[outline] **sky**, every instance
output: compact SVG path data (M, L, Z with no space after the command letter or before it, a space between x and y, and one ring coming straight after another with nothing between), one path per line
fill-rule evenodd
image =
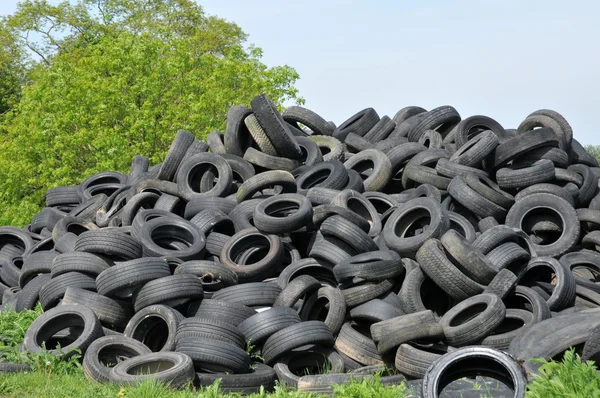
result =
M249 35L248 42L262 48L264 52L263 62L269 66L288 64L295 68L301 77L296 85L306 102L305 106L337 124L364 108L373 107L379 114L392 116L403 106L416 105L429 109L442 105L453 105L463 117L480 114L494 118L506 128L516 128L526 116L537 109L548 108L562 113L573 127L575 137L584 144L600 144L599 108L600 78L600 25L596 22L600 11L600 2L591 1L519 0L459 0L453 1L381 0L377 1L327 0L276 1L272 0L199 0L205 12L235 22ZM17 0L0 0L0 15L14 13Z

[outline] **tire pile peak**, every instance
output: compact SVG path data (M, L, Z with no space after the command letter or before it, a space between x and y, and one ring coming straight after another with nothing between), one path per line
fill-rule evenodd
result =
M4 311L31 309L39 302L45 311L28 329L22 349L39 353L44 345L58 356L69 357L77 347L83 354L83 369L89 379L128 384L152 377L178 388L192 383L205 387L219 378L224 391L248 393L272 389L276 381L304 391L331 392L331 385L384 371L384 385L421 378L423 395L434 398L449 382L474 373L499 376L518 397L523 392L527 373L536 373L531 357L554 357L573 345L583 347L584 359L596 359L600 351L600 286L595 280L600 271L600 206L598 162L575 140L569 123L557 112L544 109L533 112L513 131L486 116L461 117L455 108L446 105L428 111L415 105L403 108L390 119L367 107L338 126L304 107L292 106L280 114L264 93L251 101L251 107L234 106L228 112L225 132L213 131L202 141L183 129L177 133L162 164L150 165L147 157L135 156L128 174L109 170L89 177L78 185L52 188L46 193L46 206L25 228L0 227L0 287ZM314 374L331 371L319 377L301 374L308 368ZM462 366L469 360L477 361L477 367Z

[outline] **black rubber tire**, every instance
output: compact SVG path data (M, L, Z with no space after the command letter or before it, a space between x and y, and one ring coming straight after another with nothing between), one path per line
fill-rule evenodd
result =
M126 360L116 365L109 373L109 381L116 384L135 385L147 380L152 380L167 385L172 389L181 389L189 386L193 383L195 376L194 366L190 357L184 354L175 352L162 352L140 355ZM166 370L163 366L166 362L170 364ZM142 370L136 372L134 369Z
M355 152L357 153L364 150L368 149L373 148L373 143L362 137L354 133L349 133L346 137L344 141L345 146L347 151L351 152Z
M53 278L68 272L79 272L91 276L95 278L102 272L111 266L102 258L92 253L78 252L61 254L54 258L50 274Z
M352 169L360 173L368 169L373 169L369 177L364 180L364 187L365 191L380 191L387 185L391 178L392 174L392 164L386 155L381 151L374 149L367 149L369 150L362 151L345 162L344 165L347 169Z
M304 196L297 194L281 194L264 200L257 205L254 211L254 223L258 230L265 233L276 234L281 234L294 231L302 228L312 221L312 206L309 200Z
M281 259L283 255L283 245L279 236L271 234L263 234L254 228L248 228L241 231L232 236L225 244L221 250L220 261L226 268L236 273L238 279L240 283L249 282L257 282L269 277L275 273L277 264ZM261 253L265 252L260 259L256 259L252 264L238 263L243 252L254 247L258 247L262 249Z
M473 167L481 167L481 163L499 144L499 139L493 131L488 130L477 135L461 146L459 146L456 152L450 157L450 161L463 165Z
M457 231L449 230L442 236L440 240L445 249L449 259L467 276L476 282L486 285L490 283L498 272L498 269L488 260L484 254L475 248L461 235Z
M347 308L344 296L341 290L335 287L327 286L322 286L317 292L317 294L310 297L304 303L299 315L303 321L324 319L322 320L330 330L334 336L337 336L345 320ZM323 314L326 310L326 315Z
M440 241L436 239L431 239L425 242L419 250L416 257L424 273L428 275L431 279L451 297L457 301L461 301L483 292L483 286L474 281L462 273L447 257L444 249Z
M376 323L370 326L371 334L375 342L378 342L377 349L383 355L403 344L413 340L427 340L436 341L444 338L444 333L442 327L435 319L431 310L405 315Z
M325 236L332 236L343 241L355 249L358 253L362 253L372 251L377 251L378 247L370 237L362 230L354 224L341 216L335 215L328 218L321 224L320 229L321 233Z
M317 291L321 287L321 283L310 275L301 275L291 281L279 295L273 304L273 307L283 307L294 308L300 299Z
M467 174L464 179L468 186L483 197L492 202L505 209L509 209L515 204L515 198L510 194L504 191L492 180L485 176Z
M197 337L185 337L178 340L176 348L176 352L180 352L185 354L192 358L195 369L199 371L239 373L244 373L248 372L251 362L249 354L239 347L231 343L213 339Z
M304 165L308 166L315 165L324 161L323 156L319 147L315 142L308 137L294 137L297 143L301 149L303 153L303 157L301 161Z
M473 138L478 134L481 134L486 131L491 131L496 135L500 142L502 142L509 138L509 137L504 128L496 121L486 116L474 115L461 121L455 128L455 139L457 147L460 148Z
M451 106L446 105L435 108L425 113L423 117L418 121L408 133L407 135L410 141L417 142L424 133L425 131L434 129L440 132L448 131L453 127L460 122L461 119L459 113Z
M177 275L171 275L156 279L148 282L133 294L132 299L135 313L146 307L156 304L161 304L173 307L178 307L192 300L200 300L204 297L204 293L200 279L192 275L181 274Z
M124 331L124 336L132 338L141 342L147 346L153 352L163 352L175 350L177 328L184 317L181 313L176 310L163 305L152 305L143 309L135 314L128 323Z
M331 204L349 209L368 221L370 225L368 235L373 238L380 234L382 229L382 225L380 217L376 209L368 199L363 194L351 189L346 189L342 191L331 200Z
M496 178L499 186L503 189L516 189L528 187L532 185L549 182L555 179L555 168L553 163L549 160L541 160L528 167L526 166L512 166L499 169L496 173Z
M169 267L166 260L161 258L142 258L120 263L102 272L96 279L96 283L99 293L105 296L120 298L129 298L137 288L152 280L171 275Z
M395 368L403 374L418 379L422 379L431 365L436 362L445 354L454 350L454 348L439 344L432 344L424 345L412 343L408 344L406 343L399 346L395 356Z
M257 362L251 363L251 372L242 374L216 373L196 373L195 384L201 387L211 387L218 379L220 389L223 393L230 394L238 393L243 395L258 394L264 392L272 392L275 387L275 381L277 376L273 368L264 364Z
M580 224L574 208L566 201L554 195L540 193L538 194L532 194L515 203L508 213L506 219L506 225L514 228L523 229L523 225L526 217L532 210L541 208L548 209L559 216L562 221L563 232L559 239L552 243L547 245L532 244L538 256L558 257L565 253L570 251L579 239L580 231Z
M288 388L297 388L298 382L300 378L298 374L313 373L315 369L319 369L316 373L321 373L321 369L325 370L329 373L343 373L345 369L344 361L338 352L332 349L330 349L316 346L306 351L293 351L281 357L273 367L279 379L280 384Z
M51 188L46 192L45 198L46 202L46 206L51 207L57 207L63 205L70 205L79 204L80 200L78 194L78 186L61 186L57 187Z
M25 333L23 344L23 349L32 353L43 353L46 349L49 353L62 358L67 359L78 353L84 354L91 343L104 335L99 321L91 310L85 306L81 305L62 305L45 312L33 321ZM78 334L70 344L58 347L53 345L51 341L52 337L62 330L66 329L74 326L80 330ZM46 343L45 349L42 343Z
M503 220L506 214L506 209L485 197L469 186L465 178L466 177L458 176L453 178L448 187L448 192L452 198L467 208L473 213L482 218L491 216L499 220Z
M343 325L335 342L336 349L342 354L357 362L361 365L382 365L383 361L375 343L372 338L370 332L369 327L351 322L348 322ZM346 365L348 369L348 363Z
M188 317L199 317L220 320L231 324L237 327L241 322L257 313L254 309L238 303L213 299L208 299L206 298L200 302L192 302L188 309Z
M446 342L450 345L456 347L462 347L480 341L501 324L505 317L506 313L506 308L504 304L497 295L489 294L482 294L472 297L458 304L447 312L440 320Z
M590 332L590 336L585 343L581 357L581 361L593 361L599 364L600 360L600 325Z
M348 172L342 163L336 160L326 161L315 166L306 171L299 176L296 181L298 193L306 195L309 189L316 187L326 188L340 190L345 188L349 179Z
M319 148L321 152L324 162L333 161L339 161L343 160L344 156L345 150L344 144L337 139L333 137L321 136L312 136L308 138L313 141Z
M517 276L511 271L507 269L501 269L495 276L492 280L484 290L483 293L494 294L498 296L503 299L513 290L517 283Z
M505 351L508 351L510 344L512 340L534 324L534 318L532 313L525 310L511 309L507 309L504 321L498 327L498 328L480 342L481 345L486 346ZM515 325L515 320L518 324L523 323L519 326Z
M187 150L195 140L194 135L184 130L179 130L173 141L161 166L158 175L158 179L170 181L172 180Z
M216 209L222 211L223 213L228 214L236 207L237 201L226 198L212 197L206 197L196 196L190 200L187 204L185 208L184 218L189 220L199 213L204 210L209 210Z
M302 159L302 153L293 136L288 126L271 101L267 98L265 94L261 94L251 100L252 111L260 124L272 145L281 156L293 159Z
M447 211L441 208L440 204L433 199L428 198L408 200L399 206L387 220L382 232L386 245L391 249L397 252L402 256L414 259L417 252L424 242L430 239L439 237L449 229L450 225L450 220ZM421 234L413 236L406 236L410 229L421 218L429 218L429 225ZM427 212L427 216L422 214Z
M174 275L184 274L193 275L200 279L204 291L211 291L218 290L223 287L234 285L238 283L237 274L224 266L220 263L215 261L201 260L183 262L174 270Z
M527 266L519 276L518 284L531 287L535 281L552 282L553 290L551 295L547 302L551 311L559 311L574 306L576 294L576 284L575 279L572 273L567 267L557 260L549 257L538 257L531 260ZM544 267L548 272L543 272Z
M246 117L252 114L252 110L245 106L232 106L228 111L226 122L226 127L224 135L224 144L228 154L231 154L242 157L245 151L252 144L252 139L244 122Z
M450 309L454 304L454 300L443 290L437 285L417 266L408 272L398 295L401 301L401 308L403 312L408 314L428 310L432 310L436 317L440 317Z
M284 354L302 346L310 344L316 344L324 346L334 346L334 339L332 334L328 327L321 321L308 321L295 324L287 327L275 333L268 338L263 347L262 351L262 355L266 364L272 364L278 358Z
M185 261L202 258L206 242L206 238L195 225L186 220L180 218L170 217L159 217L143 224L139 232L139 240L141 244L144 257L175 257ZM173 247L172 242L182 243Z
M450 225L449 230L453 230L460 234L467 242L472 243L476 240L477 236L476 230L472 223L465 217L460 214L455 212L449 211L448 214L450 221Z
M137 356L151 353L150 349L141 343L133 339L120 335L103 336L96 340L89 346L83 359L82 368L87 379L99 382L109 382L110 369L123 360Z
M433 398L438 398L440 394L448 384L463 377L473 377L479 375L491 377L500 381L511 389L514 393L514 397L521 397L525 396L527 381L521 365L510 355L501 351L486 347L464 347L444 355L429 368L424 376L422 384L422 393L424 397Z
M469 174L475 174L484 177L488 177L488 173L482 170L472 167L466 166L453 162L446 158L442 158L436 163L435 169L438 175L453 178L457 176L465 176Z
M33 310L38 302L39 300L39 293L41 289L50 279L50 274L40 274L29 281L20 292L17 296L17 300L14 308L16 312L20 312L24 310Z
M369 130L371 130L380 119L376 111L372 108L366 108L353 115L337 127L337 129L333 132L333 136L339 139L343 140L348 133L353 132L363 137Z
M340 206L329 204L323 204L313 208L313 214L312 225L316 228L320 226L326 219L334 215L338 215L346 219L358 227L363 231L368 233L371 229L370 223L364 218L350 209Z
M190 338L213 339L229 343L241 348L245 348L246 346L243 333L237 328L226 322L210 318L198 317L190 317L182 320L177 327L176 342L184 338Z
M299 129L298 122L312 130L312 134L330 136L333 134L334 128L320 116L312 111L303 107L297 106L289 106L282 114L283 119L290 124L295 124Z
M257 167L268 170L277 170L292 171L298 168L302 164L298 160L286 158L278 156L272 156L250 147L246 151L242 158Z
M126 234L104 229L83 232L78 238L75 248L76 251L85 252L104 255L112 257L116 257L125 260L129 260L141 257L142 253L142 248L138 240Z
M21 289L32 279L37 275L50 273L53 261L57 257L58 253L55 251L39 251L23 258L23 263L19 277L19 286Z
M353 278L359 278L366 281L379 281L390 278L401 277L405 271L400 255L392 251L377 251L373 252L367 252L353 257L341 263L335 265L333 272L339 283L350 282Z
M228 162L221 156L213 153L200 153L188 159L180 168L177 175L177 185L179 194L188 201L196 196L224 196L230 189L233 178L233 174L232 169ZM206 192L201 192L200 183L202 176L208 172L212 172L216 169L219 178L217 183Z
M296 185L296 181L291 173L284 171L273 170L271 171L267 171L256 175L245 181L239 188L236 194L237 202L239 203L247 199L251 198L257 193L267 188L278 186L282 187L282 193L296 193L297 188Z
M127 324L133 315L133 311L132 307L128 302L116 300L106 297L94 292L75 287L68 287L62 300L62 304L75 304L84 305L91 309L96 315L100 322L106 327L123 329Z
M57 305L64 295L68 287L74 287L86 290L96 291L96 284L94 278L87 275L75 272L69 272L52 279L42 286L39 292L39 300L41 305L44 310L47 310Z
M220 210L216 209L204 209L197 214L189 221L193 224L207 237L212 232L216 232L231 236L236 232L232 221L229 216L228 216Z
M248 318L239 324L237 329L243 334L245 341L254 346L260 346L273 334L291 325L302 322L299 316L294 308L282 307L272 308L254 315Z
M282 289L277 284L269 282L251 282L225 288L214 293L212 297L215 300L222 300L245 305L251 307L272 306Z
M350 310L349 313L350 317L353 321L366 323L370 324L404 315L404 312L400 309L380 299L373 299Z
M545 128L541 128L532 133L518 135L502 143L496 148L494 160L494 167L497 169L507 164L512 160L517 158L531 151L541 147L559 147L559 140L555 132L551 129Z

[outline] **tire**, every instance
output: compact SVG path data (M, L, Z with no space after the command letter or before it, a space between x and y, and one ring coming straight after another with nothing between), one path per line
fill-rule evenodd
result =
M236 194L237 202L239 203L254 196L258 192L270 187L281 186L282 188L282 193L296 193L297 188L296 185L296 181L290 172L283 171L268 171L256 175L244 182L239 188Z
M358 152L372 148L373 148L373 143L362 137L354 133L349 133L346 137L344 141L347 151Z
M450 230L442 236L440 240L445 249L449 259L468 277L478 283L486 285L490 283L498 272L498 269L488 260L484 254L476 249L464 238L456 231Z
M94 278L77 272L69 272L52 279L42 286L39 292L39 300L41 305L44 310L47 310L57 305L64 296L68 287L73 287L92 291L96 291L96 284Z
M532 313L534 317L532 322L538 323L544 320L553 317L547 303L538 293L529 287L521 286L516 286L504 299L507 309L521 309L526 310Z
M95 278L102 272L111 266L102 258L94 254L82 252L75 252L73 253L66 253L56 256L53 261L50 274L53 278L68 272L77 272L85 274Z
M20 312L24 310L33 310L38 302L39 300L39 293L41 289L50 279L50 275L46 274L40 274L32 279L29 283L28 282L17 296L17 300L15 306L15 311Z
M58 253L49 251L40 251L24 257L19 278L19 287L23 288L27 283L37 275L50 273L53 261L57 257Z
M296 348L309 344L317 344L325 346L334 346L334 339L332 334L328 327L321 321L308 321L292 325L277 332L270 336L265 343L262 350L263 357L266 364L272 364L278 358L284 354Z
M441 208L440 204L433 199L427 198L422 199L414 199L400 205L391 215L385 225L382 232L386 245L391 249L396 251L402 256L414 259L418 250L427 240L439 237L449 229L450 225L449 217L447 212ZM415 227L415 223L421 218L429 217L429 226L420 235L406 236L410 229ZM395 231L401 231L400 235Z
M123 233L114 232L109 230L92 230L84 232L79 236L75 247L75 251L80 252L85 252L104 255L111 257L116 257L125 260L129 260L141 257L142 253L142 248L139 242L134 238Z
M352 320L358 322L362 322L370 324L382 321L404 315L404 312L400 309L386 302L379 299L373 299L350 310L349 315Z
M575 304L576 290L575 292L576 285L575 278L569 269L556 259L545 257L538 257L531 260L523 272L519 275L518 284L531 287L535 281L552 282L553 290L551 295L547 302L551 311L559 311L571 307Z
M298 106L289 106L282 114L283 119L287 122L299 128L298 123L300 123L310 129L314 135L332 136L334 129L330 124L317 114L308 109Z
M196 196L224 196L230 189L233 178L232 170L230 165L223 157L213 153L200 153L188 159L180 168L177 175L177 184L180 195L188 201ZM200 192L200 183L202 176L212 169L216 169L219 178L218 181L212 188L205 192Z
M506 308L504 304L498 296L490 294L481 294L472 297L458 304L447 312L440 320L446 342L451 346L460 347L480 341L501 324L505 317L506 313Z
M504 321L489 335L481 341L481 345L505 351L508 351L511 342L514 338L522 333L533 325L533 314L527 310L507 309Z
M384 321L373 324L370 328L374 341L378 343L377 347L378 351L384 355L400 345L413 340L420 340L422 339L436 341L445 337L441 326L437 322L432 312L428 310L426 311L404 315Z
M169 149L158 174L158 179L161 180L171 181L173 178L186 152L195 139L194 135L184 130L179 130Z
M117 335L105 336L96 340L89 346L83 359L83 371L87 379L98 382L109 382L110 369L118 363L130 358L141 355L151 354L151 351L143 344L133 339Z
M338 161L326 161L315 166L300 175L295 182L297 186L298 193L306 195L309 189L317 187L341 190L345 188L349 179L348 172L342 163Z
M358 192L350 189L346 189L342 191L332 199L331 204L349 209L368 221L370 225L368 235L373 238L380 234L382 229L382 225L380 217L376 209L366 197Z
M203 260L192 261L184 262L175 269L174 275L184 274L193 275L200 279L202 284L203 290L212 291L217 290L223 287L235 285L238 283L237 275L232 271L228 269L218 262Z
M593 361L599 364L600 360L600 325L590 332L590 337L585 343L581 357L581 361Z
M481 163L499 144L499 139L493 131L484 131L471 139L467 142L458 148L458 150L450 157L450 161L463 165L473 167L481 167Z
M300 314L302 320L304 321L325 319L323 321L330 330L334 336L337 336L344 322L346 316L347 308L344 296L341 290L337 288L329 286L323 286L318 290L316 295L309 297L303 305ZM323 315L324 311L326 311L326 315Z
M176 335L177 329L184 316L174 309L161 305L152 305L143 309L135 314L128 323L124 331L124 336L132 338L141 342L147 346L153 352L159 352L174 351L176 342Z
M66 359L71 357L78 352L84 354L91 343L104 335L99 321L91 310L85 306L81 305L62 305L45 312L35 319L25 333L23 344L24 350L34 353L41 353L47 350L51 354ZM60 331L70 327L77 327L81 329L80 333L70 344L58 347L51 345L52 337ZM45 348L41 345L45 342Z
M532 244L538 256L558 257L571 250L578 240L580 232L580 225L574 208L566 201L554 195L540 193L528 195L516 203L510 210L506 218L506 225L514 228L523 229L523 225L527 215L533 210L543 209L547 212L549 211L557 215L562 221L563 232L559 239L550 244L544 245Z
M96 284L98 288L98 292L104 296L120 298L130 298L135 290L149 281L171 275L169 267L165 259L159 258L141 258L139 259L123 262L104 271L96 277Z
M366 281L379 281L402 276L405 271L400 255L392 251L376 251L360 254L351 258L344 262L338 264L333 268L333 272L339 283L349 282L356 277Z
M251 100L252 111L263 129L269 140L278 153L283 157L294 159L301 159L302 153L286 123L273 104L263 93Z
M343 160L345 151L344 144L337 139L333 137L319 136L312 136L308 138L313 141L319 148L323 158L323 162L335 161L339 161Z
M360 136L364 136L370 130L375 126L380 119L376 111L372 108L367 108L358 112L339 125L333 134L334 137L343 140L349 132L354 132Z
M354 170L360 173L370 168L374 169L371 174L364 182L364 187L365 191L380 191L387 185L391 178L392 174L392 164L386 155L382 152L375 149L367 149L369 150L362 151L343 164L348 169Z
M302 322L297 312L293 308L283 307L272 308L249 317L238 325L238 330L243 334L245 341L254 346L260 346L273 334L291 325Z
M454 305L454 300L428 277L423 272L419 266L409 271L408 271L398 295L401 301L401 305L402 311L408 314L428 310L432 310L437 318L441 317L445 313Z
M215 300L222 300L245 305L251 307L272 306L282 290L277 284L264 282L252 282L228 287L215 292L212 297Z
M204 292L200 280L196 277L192 275L181 274L179 275L170 275L150 281L145 284L132 295L134 310L137 312L146 307L157 304L161 304L173 307L177 307L185 304L194 299L201 300L204 296Z
M464 347L444 355L429 368L424 376L422 384L422 394L426 397L437 398L442 390L450 383L463 377L472 377L478 375L491 377L500 381L509 387L514 393L515 397L525 397L526 385L526 379L520 364L511 356L501 351L485 347Z
M46 202L46 206L51 207L55 207L63 205L68 205L79 204L80 200L78 194L78 186L61 186L59 187L50 188L46 193L45 198Z
M555 132L551 129L546 128L536 129L534 133L521 134L503 142L496 149L494 159L494 168L497 169L507 164L512 160L517 158L533 150L543 147L559 147L559 140Z
M235 229L232 220L224 213L220 210L216 209L204 209L197 214L189 221L193 224L207 237L212 232L216 232L231 236L235 233Z
M495 120L485 116L475 115L477 116L472 116L461 121L456 127L455 140L458 148L463 146L478 134L481 134L486 131L491 131L496 135L500 142L505 141L508 137L508 135L503 127Z
M327 373L344 373L345 367L342 357L334 350L316 346L307 351L293 351L281 357L273 367L279 379L280 384L290 388L297 388L298 382L301 376L297 375L306 370L321 369L327 369ZM322 373L320 370L316 372Z
M275 156L279 156L277 151L269 139L260 125L254 114L249 114L244 120L247 129L259 148L262 152L268 155Z
M515 204L515 198L511 195L503 190L492 180L485 176L471 175L473 174L464 176L464 180L470 188L488 200L505 209L509 209Z
M369 328L359 324L347 322L343 325L335 342L335 346L337 351L364 366L369 365L382 365L383 361L375 343L372 339Z
M457 213L449 211L448 214L450 221L450 230L456 231L459 235L463 237L467 242L472 243L477 239L477 233L475 228L467 218ZM496 220L492 218L495 221Z
M138 384L147 380L152 380L167 385L172 389L182 389L192 384L195 376L194 367L191 358L184 354L175 352L161 352L141 355L128 359L116 365L109 373L109 382L117 384ZM165 363L169 364L167 369L160 365Z
M215 372L246 373L249 369L251 362L249 355L241 348L233 344L223 341L205 338L185 337L178 340L176 348L176 352L184 353L189 356L192 360L196 369L202 371Z
M488 173L482 170L472 167L467 166L452 162L449 159L443 158L437 162L435 169L438 175L450 178L461 176L465 177L470 174L474 174L483 177L488 177Z
M248 282L258 282L273 275L276 269L276 265L281 259L283 255L283 248L280 238L276 235L267 235L260 233L256 228L245 229L237 233L226 242L221 252L220 261L228 269L234 272L241 283ZM253 247L260 247L266 249L266 254L252 264L237 263L239 256L246 250Z
M346 288L342 290L346 304L348 308L357 306L371 300L381 296L390 291L393 287L392 280L384 280L378 283L372 283L366 282L366 283Z
M196 378L195 382L201 387L207 387L212 386L218 379L220 389L223 393L230 394L239 393L243 395L255 394L259 394L263 391L270 392L274 390L275 386L276 373L272 367L256 362L251 364L251 372L243 374L215 373L196 373Z
M197 227L188 221L179 218L169 217L161 217L147 222L143 224L139 232L139 240L141 244L144 257L177 257L184 261L203 258L202 257L206 243L206 237L199 231ZM178 248L170 246L165 247L169 241L182 242L184 247Z
M91 309L96 315L100 322L105 326L111 328L117 328L121 330L125 327L133 315L133 310L130 304L126 302L114 300L94 292L75 287L68 287L62 300L62 304L74 304L84 305Z
M257 229L264 233L281 234L294 231L302 228L312 221L312 206L309 200L304 196L297 194L282 194L264 200L258 204L254 211L254 221Z
M515 189L528 187L532 185L549 182L555 179L555 171L554 164L549 160L540 160L529 167L515 166L499 169L496 174L496 178L499 186L503 189Z
M371 229L371 224L364 218L350 209L340 206L329 204L323 204L325 205L320 205L313 208L313 214L312 225L316 228L320 226L326 219L334 215L341 216L359 228L364 232L368 233Z
M242 157L247 148L252 144L252 138L244 122L245 118L252 114L252 110L244 106L232 106L228 111L226 122L226 127L224 135L224 143L227 153Z
M517 284L517 278L515 274L507 269L501 269L492 280L484 290L483 293L490 294L495 294L503 300Z
M506 209L485 197L469 186L465 178L465 177L458 176L452 179L447 189L451 197L462 205L481 218L492 216L498 220L503 220L506 214Z
M328 218L321 224L320 231L325 236L332 236L345 242L352 247L359 253L363 253L371 251L377 251L378 247L370 237L363 231L359 227L342 217L337 215L335 215Z
M483 292L483 286L472 280L461 272L458 268L456 268L446 256L444 249L440 241L436 239L429 239L419 250L416 257L424 273L428 275L433 281L451 297L458 302Z
M311 276L307 275L301 275L290 282L282 291L274 302L273 307L284 307L293 308L297 303L301 299L312 293L317 291L321 286L320 282Z
M425 376L427 369L440 359L445 354L454 350L454 348L439 344L435 344L421 345L413 343L408 344L406 343L399 346L395 356L395 368L403 374L414 378L421 379Z
M411 142L417 142L422 135L428 130L436 129L441 132L445 131L449 131L451 127L453 127L460 122L461 118L457 111L452 106L440 106L442 107L435 108L424 114L424 115L414 126L408 133L407 136Z
M307 137L295 137L296 141L303 153L302 163L307 166L311 165L315 165L323 162L323 156L319 147L314 141Z
M177 342L185 338L213 339L229 343L241 348L245 348L246 346L243 333L237 328L232 328L230 323L209 318L197 317L191 317L183 320L178 324L175 340Z
M204 210L219 210L228 215L236 206L238 204L234 201L226 198L212 197L206 197L196 196L189 201L185 207L184 218L190 220L199 213Z
M250 147L246 151L243 156L244 159L253 165L268 170L277 170L292 171L296 169L300 166L300 162L298 160L269 155Z
M226 148L224 144L224 134L216 129L206 136L206 141L212 153L217 154L226 154L227 152Z
M372 143L376 143L387 138L390 134L396 127L396 123L391 120L388 116L384 116L363 136L365 140Z
M242 322L257 313L254 309L238 303L227 301L206 298L200 302L194 302L190 304L188 311L188 317L200 317L221 320L230 324L236 327Z
M583 177L583 184L579 188L579 207L587 207L598 191L598 177L596 177L592 170L587 166L579 164L576 164L569 166L568 171L572 171L577 173Z

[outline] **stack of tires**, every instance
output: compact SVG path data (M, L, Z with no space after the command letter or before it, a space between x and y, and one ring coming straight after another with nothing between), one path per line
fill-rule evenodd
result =
M523 360L526 372L536 372L532 357L554 357L571 346L582 347L585 359L597 359L600 321L600 285L595 281L600 269L600 203L598 162L575 140L569 123L555 111L541 109L528 116L516 130L505 129L490 117L474 116L463 119L451 105L428 110L418 107L402 108L392 119L365 108L337 127L308 109L293 106L280 113L264 94L253 99L250 108L238 105L229 110L225 132L210 132L205 142L179 130L163 162L152 167L144 156L134 158L129 174L109 170L89 177L77 186L54 187L46 193L46 207L24 228L0 227L0 276L4 310L32 309L39 301L45 312L28 329L22 349L37 353L43 346L60 356L70 356L74 347L82 351L85 375L94 380L128 384L152 377L178 388L191 383L205 387L220 378L222 390L248 393L272 389L276 380L303 391L331 392L331 385L381 372L384 385L422 378L423 395L432 397L457 378L481 373L503 380L516 396L524 394L525 374L516 359Z

